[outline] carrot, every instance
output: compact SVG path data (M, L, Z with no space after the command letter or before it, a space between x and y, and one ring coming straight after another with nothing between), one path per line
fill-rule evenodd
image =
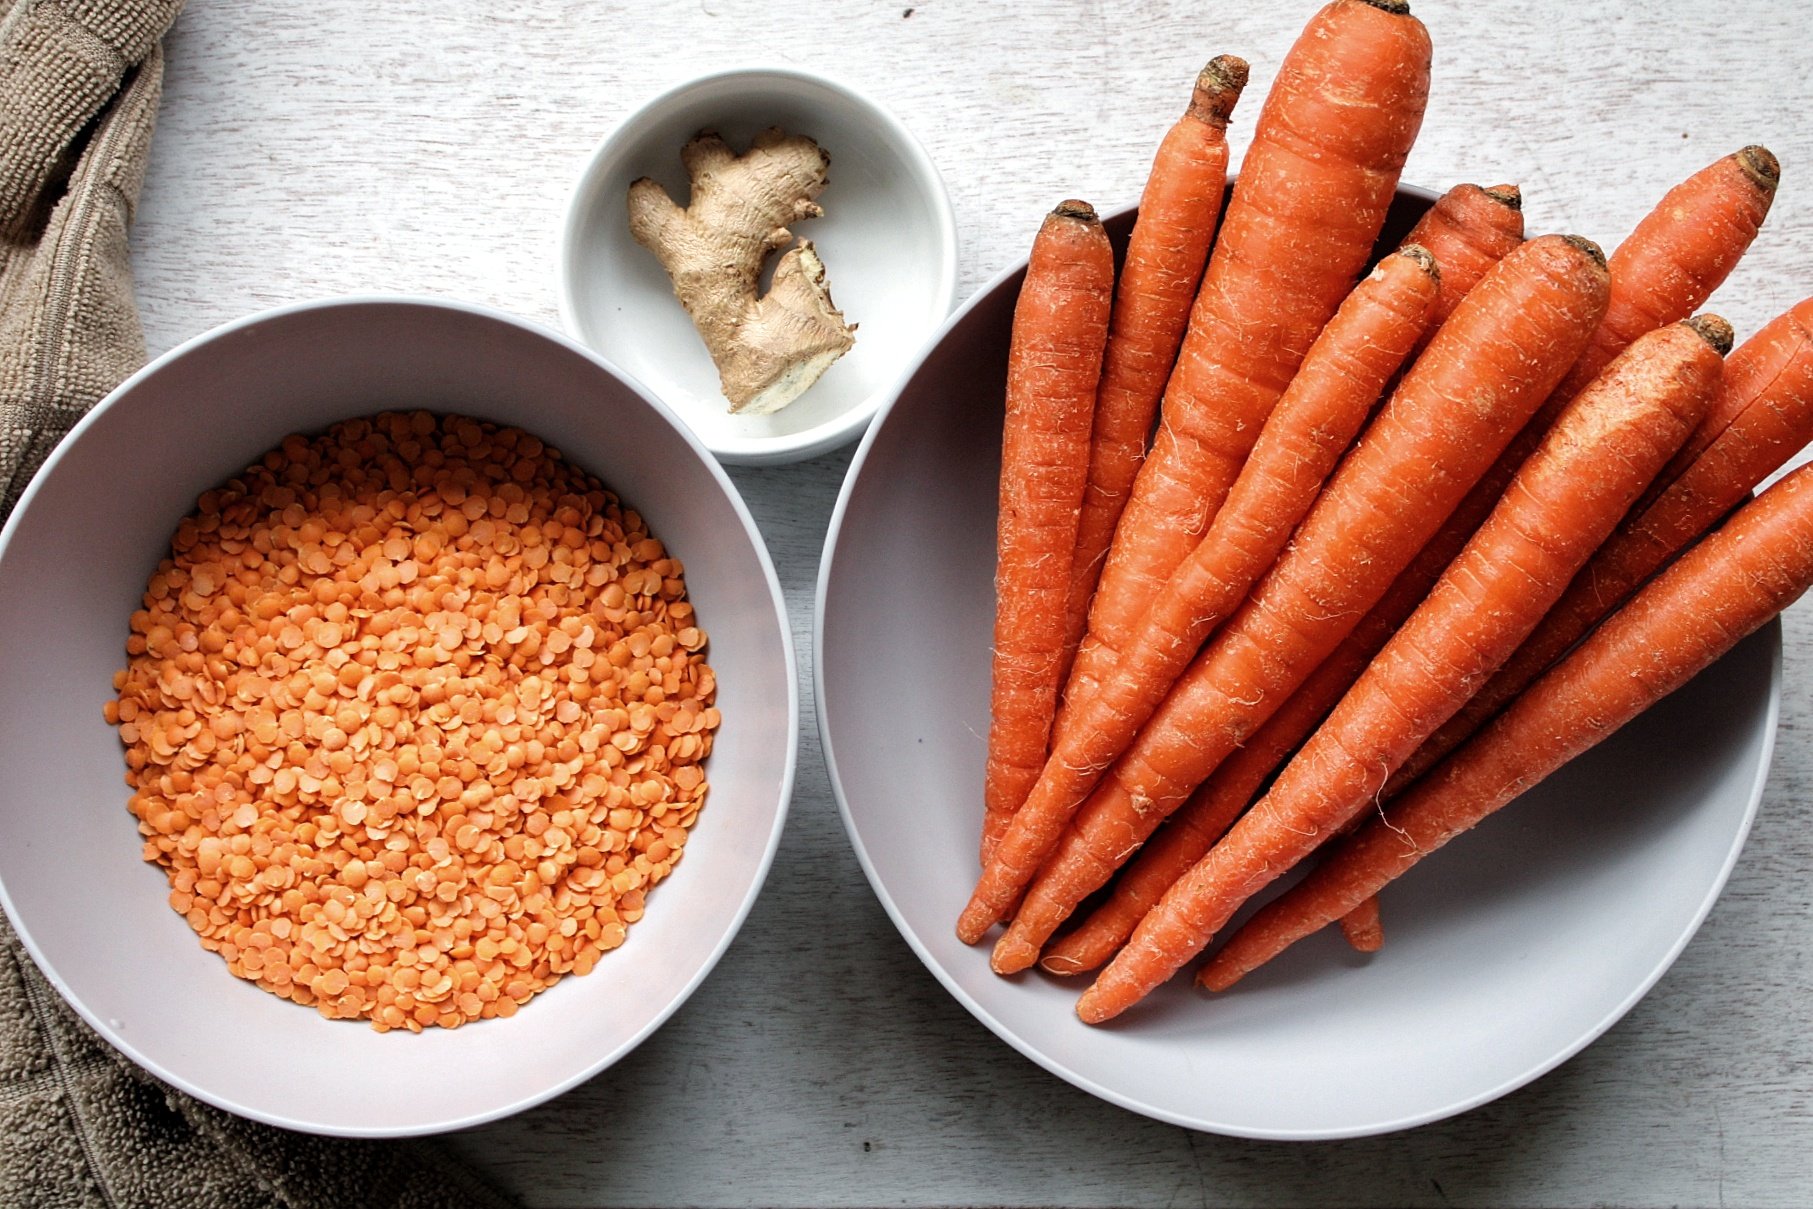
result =
M1495 505L1504 488L1574 395L1636 336L1696 311L1725 279L1752 242L1770 208L1779 180L1779 163L1767 149L1754 144L1717 161L1670 190L1611 256L1612 293L1606 314L1587 351L1549 401L1456 510L1448 524L1460 534L1471 533ZM1484 697L1476 697L1452 723L1455 729L1446 740L1414 755L1386 787L1385 797L1394 794L1503 703L1488 707ZM1715 408L1638 504L1644 507L1730 419L1718 416ZM1376 917L1376 902L1367 911Z
M1767 389L1771 380L1792 355L1786 350L1797 346L1813 317L1796 306L1789 313L1803 316L1797 321L1788 319L1786 314L1767 324L1739 349L1728 366L1726 385L1712 411L1658 480L1658 489L1651 493L1651 500L1678 477L1751 406L1755 399Z
M1083 924L1050 946L1040 966L1054 974L1072 974L1095 968L1112 957L1162 895L1210 850L1272 773L1303 743L1357 680L1388 641L1419 606L1476 529L1477 523L1461 527L1445 524L1396 579L1381 599L1290 697L1239 749L1229 756L1171 817L1114 883L1109 897Z
M1779 162L1765 147L1753 145L1717 160L1668 191L1657 205L1613 251L1609 259L1612 293L1606 316L1562 390L1570 397L1589 382L1620 352L1640 335L1685 318L1700 308L1727 277L1755 237L1770 208L1780 177Z
M1443 327L1334 476L1271 571L1193 664L1069 826L1004 938L1004 956L1035 952L1078 901L1094 890L1229 753L1250 735L1334 648L1434 532L1443 517L1575 359L1603 310L1607 285L1603 257L1589 241L1549 235L1523 245L1495 266ZM991 866L961 918L959 935L978 936L1006 910L1019 888L1012 878L991 877L991 871L1024 863L1029 854L1020 850Z
M1369 805L1393 769L1464 703L1471 689L1515 649L1706 412L1718 382L1731 331L1723 320L1707 316L1652 333L1635 343L1580 397L1514 479L1505 497L1421 605L1282 773L1268 794L1160 901L1079 1004L1079 1014L1094 1024L1124 1011L1196 954L1248 898L1301 860Z
M1317 691L1313 684L1339 656L1338 651L1242 746L1228 757L1163 825L1115 881L1106 900L1081 925L1051 943L1038 964L1051 974L1070 975L1096 968L1113 956L1151 907L1204 855L1246 809L1261 785L1319 723L1365 665L1333 673L1343 680L1331 696Z
M1339 920L1341 931L1351 947L1360 952L1368 953L1378 951L1383 945L1383 931L1378 898L1376 894L1364 898Z
M1657 701L1670 694L1802 595L1813 582L1813 467L1802 467L1769 489L1650 584L1476 737L1338 848L1297 886L1260 911L1203 967L1201 982L1219 991L1399 876L1420 860L1606 738Z
M1065 605L1087 471L1091 419L1108 325L1113 276L1112 250L1095 212L1085 202L1065 201L1046 217L1036 238L1015 312L1009 353L999 506L992 695L985 787L984 851L1023 799L1044 762L1062 671Z
M1266 418L1319 333L1358 277L1372 252L1427 102L1430 58L1429 34L1402 0L1334 0L1315 15L1286 56L1263 107L1163 399L1160 428L1120 519L1065 691L1066 700L1086 701L1111 669L1153 598L1198 542L1231 488Z
M1197 78L1189 107L1161 141L1144 189L1117 286L1095 410L1087 486L1081 516L1068 603L1067 656L1073 654L1086 625L1089 605L1115 526L1144 455L1164 386L1172 367L1215 234L1224 195L1229 153L1225 128L1248 78L1248 63L1225 54L1209 61Z
M1430 335L1450 316L1460 301L1496 263L1524 240L1521 193L1515 185L1501 185L1490 188L1460 183L1441 196L1419 220L1403 243L1425 247L1442 268L1442 281Z
M1719 433L1649 506L1624 522L1576 579L1541 624L1467 706L1432 736L1386 787L1387 797L1401 790L1482 726L1672 557L1707 530L1813 438L1813 301L1811 297L1774 319L1731 355L1722 387L1710 417L1730 416Z
M1082 924L1050 945L1040 963L1051 974L1073 974L1097 967L1112 957L1162 895L1206 853L1249 804L1264 782L1313 732L1427 594L1466 539L1438 534L1399 576L1376 605L1269 719L1213 772L1165 823L1115 881L1108 897Z
M1712 163L1669 191L1610 256L1611 292L1605 315L1582 355L1552 395L1453 514L1450 525L1471 533L1494 507L1508 483L1574 397L1638 336L1687 317L1700 308L1732 271L1756 235L1769 210L1780 175L1776 158L1761 146L1750 146ZM1657 476L1658 484L1673 478L1672 469Z
M1111 956L1167 888L1205 853L1247 805L1261 784L1322 720L1391 634L1413 611L1481 518L1477 518L1432 561L1421 555L1403 575L1420 585L1406 592L1395 584L1377 609L1342 644L1271 719L1200 786L1115 882L1109 897L1083 924L1051 945L1039 964L1051 974L1072 974L1097 967ZM1440 289L1429 326L1418 346L1428 341L1466 294L1496 262L1522 241L1521 192L1512 184L1487 189L1464 183L1449 190L1422 217L1403 242L1428 249L1441 267Z
M1245 596L1255 579L1270 567L1387 386L1425 331L1439 290L1439 271L1426 252L1414 246L1387 257L1351 294L1319 338L1265 426L1251 456L1205 539L1174 573L1127 644L1113 676L1079 710L1070 728L1054 742L1052 753L1011 826L1014 833L1056 837L1072 811L1152 713L1214 626L1226 618ZM1012 851L1037 851L1017 842Z

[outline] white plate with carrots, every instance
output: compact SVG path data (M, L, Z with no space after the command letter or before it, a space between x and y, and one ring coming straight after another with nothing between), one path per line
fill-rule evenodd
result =
M1079 983L1032 970L1006 979L990 971L987 947L960 944L951 927L974 885L990 689L996 499L1008 335L1023 268L995 280L954 315L861 445L831 523L819 587L816 671L819 718L834 787L852 842L878 896L909 944L952 994L1005 1041L1069 1082L1132 1110L1191 1128L1258 1138L1315 1139L1376 1134L1439 1119L1496 1098L1551 1069L1604 1032L1655 983L1696 930L1724 884L1754 817L1768 766L1779 703L1780 631L1773 623L1586 756L1392 886L1385 903L1387 942L1377 954L1356 955L1331 927L1295 946L1227 993L1209 996L1178 976L1118 1022L1089 1028L1075 1014ZM1382 243L1402 235L1429 197L1401 191ZM1132 215L1108 221L1119 248Z
M1744 500L1813 437L1813 298L1745 338L1703 307L1756 238L1781 180L1775 156L1755 145L1720 158L1674 187L1609 255L1587 237L1525 231L1517 187L1457 184L1439 199L1394 189L1428 101L1431 35L1402 0L1328 0L1282 60L1226 206L1218 189L1248 65L1234 55L1211 60L1162 144L1120 255L1090 205L1070 199L1045 216L1024 271L992 286L946 331L860 454L832 527L821 592L820 722L855 844L901 929L965 1003L1018 1047L1082 1086L1163 1119L1261 1137L1334 1137L1399 1128L1481 1103L1554 1065L1606 1028L1664 971L1718 894L1760 799L1777 698L1771 638L1752 636L1813 584L1813 467ZM1360 971L1305 979L1341 935ZM1515 801L1511 814L1419 870L1423 860ZM1189 968L1214 1001L1176 989Z

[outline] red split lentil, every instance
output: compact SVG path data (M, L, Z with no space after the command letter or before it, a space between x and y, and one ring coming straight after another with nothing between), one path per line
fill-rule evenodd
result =
M171 904L236 975L332 1018L364 1018L381 1031L506 1016L567 973L586 974L643 914L646 895L678 862L709 787L702 766L719 722L714 681L678 562L603 485L526 432L468 418L412 412L347 421L316 437L292 436L223 487L206 493L177 530L130 623L126 663L104 712L120 731L145 858L168 872Z

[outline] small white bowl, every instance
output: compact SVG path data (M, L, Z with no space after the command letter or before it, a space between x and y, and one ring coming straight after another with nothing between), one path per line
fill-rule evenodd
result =
M676 411L714 454L726 463L777 464L819 455L859 436L908 362L949 313L955 300L955 234L950 204L941 179L921 146L884 108L855 90L819 75L790 68L747 68L714 73L677 85L630 114L593 152L568 202L558 252L559 305L563 324L580 341L616 361ZM757 132L772 125L814 138L830 155L829 182L819 199L826 215L790 226L795 236L812 240L825 264L834 302L858 328L855 345L797 400L772 416L732 416L720 390L717 372L657 259L630 236L625 198L633 179L654 178L682 205L689 195L680 150L701 129L717 130L740 152Z
M290 1129L349 1136L398 1136L466 1127L531 1106L599 1072L648 1036L687 998L723 953L757 895L778 841L794 775L797 691L788 624L774 571L750 515L722 469L670 412L594 355L558 335L482 308L404 299L362 299L282 308L234 322L189 342L135 374L88 415L45 463L0 536L0 900L32 957L65 999L110 1043L161 1079L226 1110ZM679 866L649 897L647 914L589 976L565 978L513 1015L451 1030L379 1034L362 1022L332 1021L235 978L169 905L165 873L142 860L119 738L101 715L144 584L199 493L224 481L286 436L381 410L422 407L479 416L531 430L614 489L685 564L690 596L709 638L724 722L705 768L713 786Z

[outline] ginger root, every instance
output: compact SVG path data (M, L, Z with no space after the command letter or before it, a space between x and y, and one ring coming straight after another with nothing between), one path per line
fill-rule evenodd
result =
M703 132L688 142L680 153L691 182L690 204L682 210L658 183L643 177L630 186L627 207L633 236L659 258L716 365L732 414L768 414L792 402L854 344L854 329L832 303L824 266L808 240L802 240L781 255L767 295L757 297L759 277L768 255L794 242L785 224L824 213L814 200L826 185L829 156L810 139L771 128L756 136L749 150L739 156L715 133Z

